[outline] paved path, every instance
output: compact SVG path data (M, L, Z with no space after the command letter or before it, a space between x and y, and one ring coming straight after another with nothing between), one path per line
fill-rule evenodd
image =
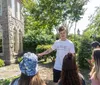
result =
M2 67L0 69L0 79L5 79L10 78L16 76L20 74L20 72L19 68L17 64L13 64L8 66Z
M43 65L45 64L39 64L39 72L42 79L46 81L47 85L54 85L52 81L53 79L53 73L52 72L53 64L51 63L47 64ZM0 79L6 79L16 76L20 75L20 72L18 64L14 64L0 68ZM88 75L89 71L87 70L83 70L85 69L81 70L81 71L84 76L86 80L87 85L90 85L90 83L88 79L89 79L87 75Z
M2 67L0 69L0 79L6 79L14 77L20 75L20 72L18 64L13 64L8 66ZM53 85L52 78L52 67L53 65L52 64L48 65L43 65L39 64L39 68L38 66L39 70L39 72L42 79L46 81L47 85Z

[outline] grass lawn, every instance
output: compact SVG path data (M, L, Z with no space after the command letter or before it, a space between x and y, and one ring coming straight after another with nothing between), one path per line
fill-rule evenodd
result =
M8 79L4 80L0 80L0 85L9 85L9 84L12 79Z
M0 81L0 85L9 85L12 80L18 77L19 76L9 79L1 80Z

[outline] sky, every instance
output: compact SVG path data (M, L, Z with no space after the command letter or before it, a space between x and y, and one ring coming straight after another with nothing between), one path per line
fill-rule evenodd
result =
M88 4L85 6L83 6L87 9L86 10L84 14L82 19L78 21L77 26L76 28L79 29L81 34L83 33L83 32L86 28L89 23L89 19L88 21L89 18L88 17L92 14L94 14L94 10L95 11L97 6L100 6L100 0L89 0ZM70 32L70 33L74 33L73 27ZM77 31L76 30L76 32L77 32Z

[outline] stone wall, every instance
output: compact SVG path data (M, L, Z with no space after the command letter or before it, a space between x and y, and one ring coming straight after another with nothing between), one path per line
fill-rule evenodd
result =
M24 20L22 16L21 19L22 20L18 20L17 18L12 17L12 13L10 5L9 7L9 2L6 2L9 0L2 0L2 7L3 11L2 12L2 16L0 16L0 23L2 27L3 31L3 53L0 53L3 55L0 55L0 59L1 57L4 61L5 59L6 64L9 64L15 62L16 56L17 54L18 56L18 54L23 52L23 44L22 37L23 39L24 29ZM16 47L15 45L16 42ZM16 48L16 53L15 51ZM16 40L15 38L16 36ZM21 40L19 40L20 38Z
M2 16L0 16L0 23L2 27L3 35L3 52L1 53L0 54L2 54L0 57L7 62L9 62L10 58L9 55L10 57L9 48L9 38L8 25L8 13L7 0L2 0Z
M16 58L19 54L23 52L23 43L22 39L23 41L22 37L23 39L24 29L24 20L22 16L20 20L19 21L16 17L12 17L11 9L8 5L8 20L9 24L8 22L9 32L9 41L10 39L9 44L10 48L9 46L10 50L10 59L11 57L10 61L13 62L14 62Z

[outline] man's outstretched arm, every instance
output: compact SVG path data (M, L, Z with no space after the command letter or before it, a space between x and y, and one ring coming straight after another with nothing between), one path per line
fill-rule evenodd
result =
M39 57L46 55L52 52L54 50L51 48L49 49L48 49L45 51L36 55L40 56Z

